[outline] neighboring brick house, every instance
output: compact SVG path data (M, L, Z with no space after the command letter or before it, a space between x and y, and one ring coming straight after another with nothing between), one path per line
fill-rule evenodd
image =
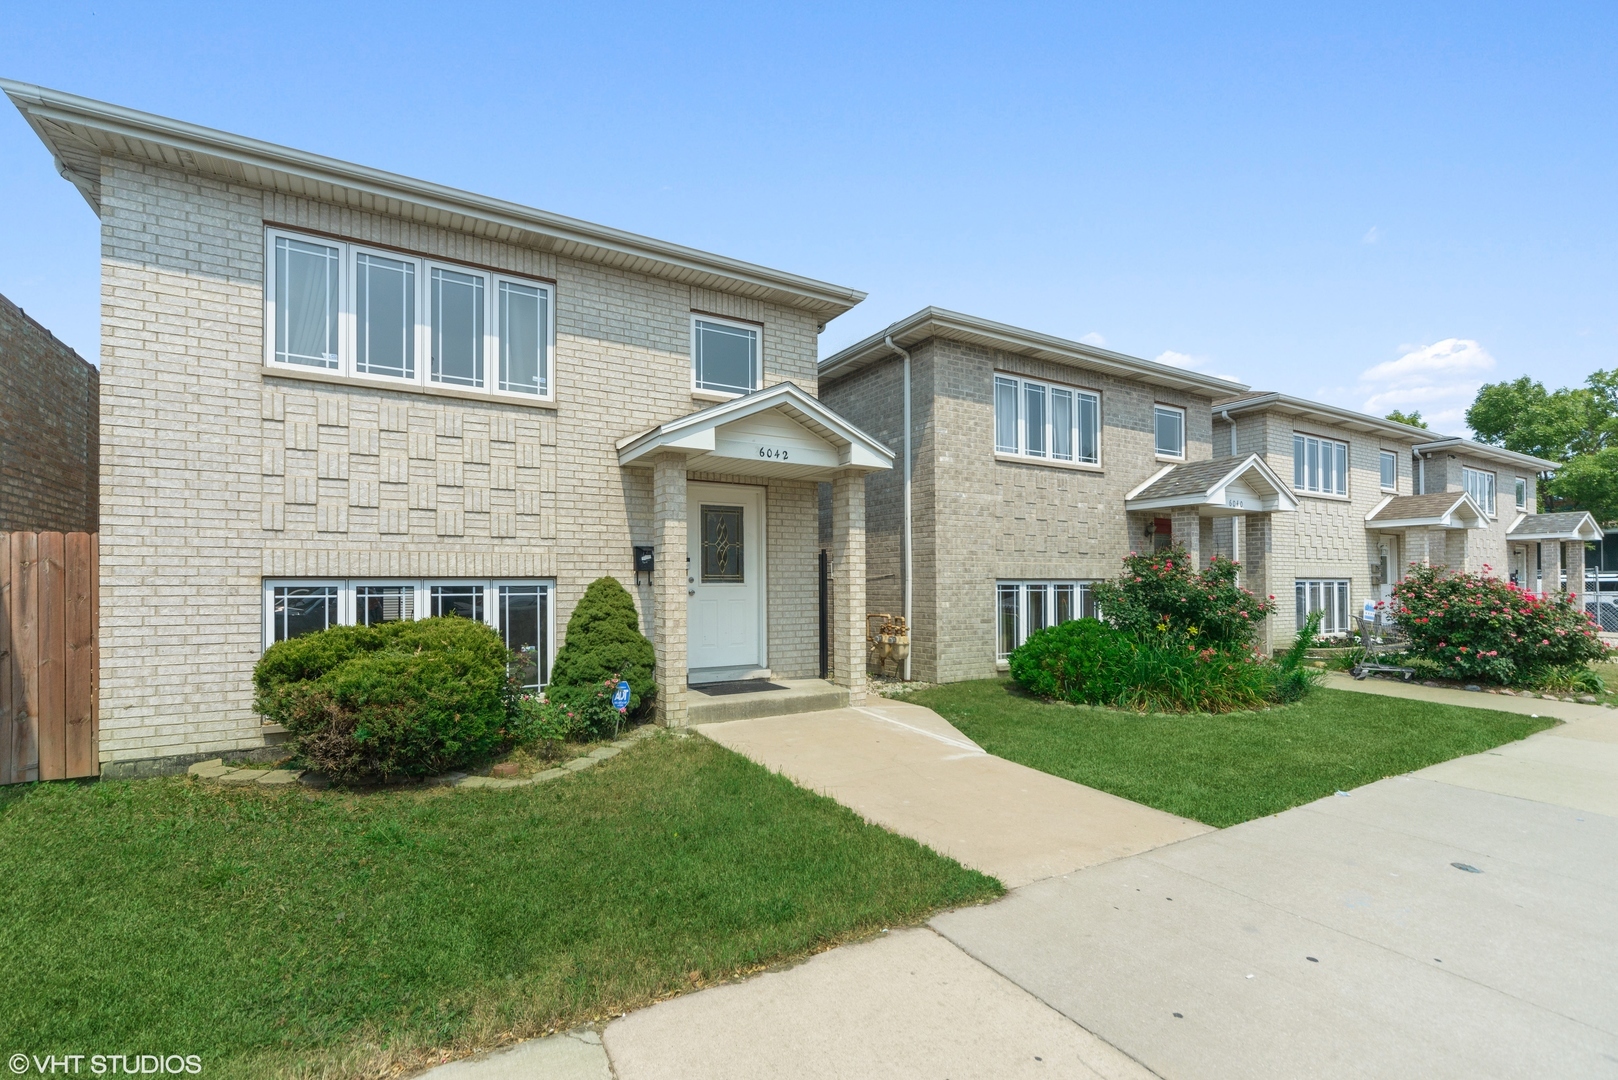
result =
M1127 552L1178 542L1195 552L1212 549L1221 522L1284 514L1296 502L1262 462L1233 462L1210 471L1212 401L1246 388L1240 384L937 308L927 308L820 362L822 400L898 453L897 468L867 478L867 598L872 612L905 611L905 371L909 369L910 432L912 676L931 682L991 676L1032 629L1092 611L1090 583L1114 575ZM1237 490L1245 491L1249 505L1235 506Z
M863 565L864 474L889 468L892 454L816 400L818 331L864 297L857 291L477 195L24 84L0 83L102 221L101 758L114 772L261 746L266 734L252 708L251 668L271 641L328 625L453 612L482 619L537 657L529 679L542 684L567 616L590 581L610 573L632 588L657 651L660 719L685 723L689 683L759 675L814 678L820 665L817 484L836 508L832 530L830 664L850 701L863 697L863 575L843 568ZM654 572L636 574L638 545L653 549Z
M0 296L0 531L94 532L97 528L98 478L98 372L95 368L4 296Z

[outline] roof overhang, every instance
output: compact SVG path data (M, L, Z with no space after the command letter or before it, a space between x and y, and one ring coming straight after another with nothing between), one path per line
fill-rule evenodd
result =
M1479 529L1487 526L1488 518L1482 508L1466 492L1454 492L1454 498L1434 511L1415 515L1379 519L1379 514L1399 497L1387 496L1380 500L1366 517L1366 526L1371 531L1411 528L1424 528Z
M1520 514L1507 531L1507 541L1598 541L1603 539L1603 530L1591 514L1585 512L1564 528L1544 529L1540 520L1548 516L1567 517L1573 515L1536 515Z
M1429 430L1322 403L1278 393L1265 393L1214 404L1212 412L1216 416L1227 414L1234 416L1242 413L1270 411L1323 424L1381 436L1409 444L1433 439Z
M1445 452L1464 455L1491 461L1538 473L1551 472L1561 467L1561 463L1458 437L1446 437L1418 444L1412 448L1420 454Z
M849 470L870 472L891 469L895 453L792 383L784 382L663 424L617 443L620 466L647 466L658 454L673 453L685 456L687 471L792 479L826 478Z
M235 183L286 193L542 250L565 256L810 311L824 323L864 300L863 292L473 193L20 82L0 79L0 86L54 156L57 172L74 184L99 215L101 158L104 154L157 163Z
M1217 397L1247 390L1246 385L1061 338L934 307L928 307L819 362L819 375L822 380L844 377L880 361L898 357L886 340L908 349L931 338L941 338L1100 372L1145 383Z
M1199 481L1194 490L1158 495L1152 495L1154 488L1162 488L1175 470L1188 468L1184 464L1165 467L1125 496L1125 508L1129 511L1143 511L1196 508L1202 517L1238 516L1257 513L1288 512L1298 510L1298 498L1258 454L1252 454L1244 459L1231 461L1228 468L1208 470L1208 462L1193 463L1199 472L1209 471L1206 484Z

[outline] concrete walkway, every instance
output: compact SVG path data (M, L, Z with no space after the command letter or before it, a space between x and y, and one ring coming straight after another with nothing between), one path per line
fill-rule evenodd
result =
M1210 828L988 754L932 710L908 703L884 700L870 706L699 726L701 734L855 810L866 818L995 877L1012 888L1205 833Z

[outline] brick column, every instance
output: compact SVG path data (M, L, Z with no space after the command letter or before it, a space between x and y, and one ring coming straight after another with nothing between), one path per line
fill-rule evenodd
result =
M661 454L653 460L653 523L656 548L653 592L655 664L658 687L656 720L667 727L681 727L687 723L687 624L688 602L686 461L681 454Z
M865 477L861 473L850 471L838 474L832 481L832 534L830 554L831 566L832 618L829 630L834 682L848 688L851 705L861 705L865 699L867 652L865 633L866 600L865 507Z
M1567 592L1583 596L1585 589L1585 545L1583 539L1566 542L1564 559L1568 574Z
M1238 566L1236 581L1239 586L1246 586L1248 578L1245 556L1246 545L1245 536L1247 525L1247 515L1237 515L1229 518L1231 529L1230 557Z
M1184 548L1190 557L1194 568L1200 571L1205 565L1201 552L1201 538L1202 520L1196 509L1173 509L1172 514L1172 537L1175 544Z
M1552 595L1559 591L1560 587L1559 581L1561 565L1561 553L1562 543L1558 541L1541 541L1539 545L1542 561L1541 595Z
M1272 514L1253 514L1233 518L1236 533L1240 536L1241 570L1240 583L1261 598L1277 596L1277 612L1265 620L1259 632L1259 647L1267 656L1274 649L1282 625L1289 625L1293 620L1292 595L1281 595L1274 579L1275 563L1268 555Z
M1410 528L1405 531L1403 545L1402 560L1405 565L1415 564L1422 566L1430 566L1430 550L1428 530L1424 528Z

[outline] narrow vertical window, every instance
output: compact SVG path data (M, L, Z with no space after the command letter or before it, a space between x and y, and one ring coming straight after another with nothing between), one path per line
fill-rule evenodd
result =
M548 589L543 586L499 586L499 619L501 636L506 646L514 655L513 672L519 685L527 689L536 689L548 683L549 632Z
M1293 486L1295 490L1305 490L1307 481L1305 464L1306 442L1303 436L1294 434L1293 443L1294 469L1293 474Z
M499 384L500 390L539 395L548 394L549 295L546 290L501 280L498 288Z
M414 263L361 253L355 257L354 291L356 328L355 369L357 373L411 379L415 377L416 280Z
M1336 494L1345 495L1347 483L1347 445L1342 443L1332 443L1334 468L1333 467L1334 490Z
M1001 583L997 590L997 602L998 656L1003 660L1018 646L1018 597L1020 591L1018 585Z
M276 362L330 369L339 367L339 248L281 237L277 237L275 243L275 358Z
M1051 444L1051 457L1056 460L1071 461L1073 457L1073 439L1074 431L1073 392L1053 387L1049 392Z
M1516 477L1514 483L1514 501L1516 509L1523 510L1526 508L1526 480L1522 477Z
M1318 440L1307 440L1306 453L1306 486L1308 490L1317 491L1321 490L1321 478L1320 445Z
M759 387L758 355L758 330L751 328L700 319L694 319L693 359L695 386L699 389L724 393L747 394Z
M436 267L431 270L431 312L432 378L434 382L477 388L484 387L485 288L482 276L460 273Z
M1078 460L1086 463L1095 464L1099 463L1099 400L1094 394L1077 394L1078 408Z
M1308 586L1307 582L1299 581L1295 585L1295 626L1301 628L1305 625L1309 612Z
M1075 584L1058 584L1053 587L1055 604L1053 625L1060 625L1077 618L1074 601L1075 595Z
M1043 457L1046 453L1047 418L1045 388L1038 384L1024 383L1024 426L1025 452L1031 456Z
M1094 600L1091 583L1085 582L1078 585L1079 594L1078 617L1085 618L1099 618Z
M1011 454L1018 454L1018 384L1016 380L997 377L994 379L996 452Z
M1026 601L1025 640L1027 635L1047 627L1049 612L1047 587L1043 584L1031 584L1026 587Z
M1184 457L1184 413L1177 408L1160 406L1154 408L1155 448L1157 454L1170 457Z
M1380 485L1383 490L1392 491L1396 489L1397 479L1397 456L1391 451L1379 451L1380 479Z

